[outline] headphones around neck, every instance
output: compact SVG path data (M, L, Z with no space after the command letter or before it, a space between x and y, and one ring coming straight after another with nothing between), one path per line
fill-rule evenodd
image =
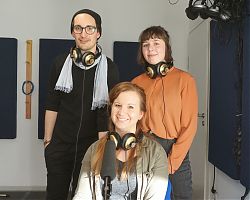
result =
M108 140L110 140L114 141L116 145L116 147L117 151L120 147L121 148L126 151L127 150L134 148L139 141L141 139L138 139L134 133L129 133L125 134L122 138L117 132L108 132Z
M154 65L152 65L148 64L145 68L146 69L146 73L151 79L155 79L158 76L162 77L167 75L167 74L173 65L173 64L172 60L171 62L160 62Z
M92 53L94 52L87 51L83 53L82 52L80 48L76 47L76 46L70 49L70 56L73 60L75 63L79 63L81 62L84 66L88 66L87 67L92 65L99 56L101 55L102 51L100 46L98 44L97 47L97 52L98 50L97 54Z

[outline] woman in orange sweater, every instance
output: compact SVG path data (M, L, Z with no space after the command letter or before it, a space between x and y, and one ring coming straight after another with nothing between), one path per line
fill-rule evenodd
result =
M153 26L144 30L139 37L139 49L138 58L139 64L145 66L146 73L140 75L131 81L144 89L147 97L147 111L142 120L143 128L143 132L149 132L155 137L157 141L161 143L167 153L169 162L169 176L172 186L171 199L192 199L192 176L189 158L189 150L197 129L198 104L198 100L195 80L190 74L173 66L173 61L169 35L167 31L162 26Z

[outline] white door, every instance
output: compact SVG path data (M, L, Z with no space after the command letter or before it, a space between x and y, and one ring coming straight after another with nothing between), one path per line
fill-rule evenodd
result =
M195 24L191 30L189 34L188 43L188 71L193 75L196 80L199 100L198 116L198 124L197 133L193 142L190 152L190 156L193 178L193 199L208 199L206 193L208 185L207 180L208 182L209 177L206 177L206 166L208 166L207 160L208 144L208 94L209 82L208 78L209 70L209 20L204 20Z

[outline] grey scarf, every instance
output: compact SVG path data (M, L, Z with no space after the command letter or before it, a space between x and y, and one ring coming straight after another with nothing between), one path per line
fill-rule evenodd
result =
M93 97L91 110L95 110L96 108L100 108L105 106L108 102L108 95L107 74L107 59L105 55L101 54L95 61L92 65L87 67L85 66L81 63L74 63L83 70L87 70L97 65L95 73L95 75L93 93ZM58 90L66 93L70 93L71 92L73 88L72 71L72 60L70 56L71 55L68 55L65 61L55 87L55 90Z

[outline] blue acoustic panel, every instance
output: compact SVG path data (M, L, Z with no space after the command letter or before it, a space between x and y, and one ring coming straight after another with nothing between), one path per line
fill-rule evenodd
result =
M12 139L16 138L16 111L17 105L16 101L17 97L17 39L13 38L0 38L0 65L1 69L0 78L1 91L0 106L0 119L1 123L0 130L0 139Z
M119 69L120 82L121 81L130 81L135 77L144 72L144 68L137 63L137 56L139 45L139 43L137 42L131 42L115 41L114 44L113 51L114 57L114 61L117 65Z
M246 11L246 15L249 16L250 12L250 0L245 0L245 4L244 2L245 6L244 4Z
M250 52L250 17L247 17L244 22L244 34L243 38L244 43L243 48L243 86L242 95L243 99L242 104L242 131L241 146L241 150L240 177L240 181L245 187L250 188L250 56L249 58Z
M238 61L238 26L235 24L224 24L213 21L211 21L210 28L210 56L210 97L209 132L209 154L208 158L210 162L233 179L239 179L239 170L237 164L239 160L235 152L235 145L237 132L240 125L241 102L240 75L240 69Z
M45 111L44 109L47 90L47 84L51 66L52 66L53 61L57 55L67 52L70 52L70 48L74 46L75 43L74 40L54 39L40 39L39 42L39 106L38 127L38 137L39 139L43 139L44 135L44 115Z

